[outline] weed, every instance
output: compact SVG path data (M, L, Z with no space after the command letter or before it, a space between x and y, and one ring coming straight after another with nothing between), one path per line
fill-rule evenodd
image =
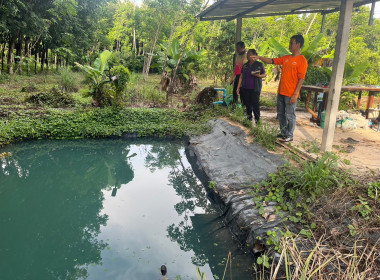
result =
M350 233L351 236L356 236L357 234L356 228L352 225L351 224L349 225L348 226Z
M312 141L306 141L301 144L302 148L310 153L318 154L320 153L320 149L318 143L314 140Z
M262 265L266 268L269 269L270 265L269 264L269 257L264 254L265 255L261 255L263 256L257 258L257 264Z
M284 221L288 220L294 223L302 224L304 228L301 228L300 234L309 239L312 235L311 230L317 226L315 224L307 225L307 221L311 218L312 215L309 208L324 192L333 186L341 186L353 182L347 174L343 174L337 169L338 157L330 153L326 153L315 161L307 161L301 164L300 168L291 166L289 163L282 167L275 174L270 174L267 180L252 187L252 193L255 206L263 217L266 215L264 206L271 202L277 202L275 209L277 215L284 217ZM267 245L274 245L275 250L279 250L279 236L273 231L269 231L267 239ZM286 218L283 212L287 212ZM344 175L345 180L342 180Z
M358 201L359 201L356 206L352 207L351 210L356 211L358 211L362 217L366 220L369 220L369 216L373 210L371 208L368 203L363 197L359 196Z
M378 182L372 182L368 184L368 196L373 199L376 200L380 199L379 198L380 190L380 181L376 181Z
M277 139L278 130L277 128L272 126L269 123L261 122L255 126L252 127L251 131L251 135L255 135L255 141L260 143L265 147L270 150L275 150L276 145L275 143Z
M210 181L209 184L209 188L213 190L216 188L216 182L214 181Z
M74 92L78 91L78 73L75 73L68 68L64 68L66 67L60 69L60 73L61 79L60 84L65 91L68 92L74 91Z

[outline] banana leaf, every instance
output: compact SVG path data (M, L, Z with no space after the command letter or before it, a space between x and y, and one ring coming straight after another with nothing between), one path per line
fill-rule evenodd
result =
M174 59L177 60L179 59L180 53L180 44L178 40L176 39L175 38L172 42L172 43L169 48L169 56Z
M354 82L360 77L368 67L370 63L368 62L370 61L365 61L361 63L353 66L352 66L347 63L346 62L345 68L345 72L344 77L347 83ZM347 73L346 71L347 68Z
M269 46L268 42L266 42L260 47L260 51L258 53L259 56L263 56L269 47Z
M288 55L290 54L289 50L288 50L283 46L274 38L270 38L268 41L269 45L270 48L276 53L281 56Z

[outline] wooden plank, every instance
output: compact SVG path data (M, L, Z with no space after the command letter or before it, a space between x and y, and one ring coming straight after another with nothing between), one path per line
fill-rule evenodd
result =
M304 160L315 161L315 158L308 154L293 146L289 145L289 143L283 143L278 140L277 139L276 144L288 150L295 155L296 155Z

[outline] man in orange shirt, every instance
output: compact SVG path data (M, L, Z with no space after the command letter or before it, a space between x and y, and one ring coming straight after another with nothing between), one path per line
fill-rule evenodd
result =
M280 142L289 142L293 141L293 135L296 124L296 113L295 115L297 100L298 96L305 77L308 65L306 58L301 53L301 49L304 43L304 39L302 35L295 35L290 38L289 49L292 55L288 55L278 58L267 58L259 56L255 57L266 63L271 64L282 65L282 73L278 89L277 102L277 110L280 127Z

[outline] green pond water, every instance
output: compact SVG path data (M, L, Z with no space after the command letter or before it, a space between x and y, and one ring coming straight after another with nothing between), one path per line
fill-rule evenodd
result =
M69 279L104 279L149 280L160 279L160 267L163 263L168 267L168 279L197 279L196 267L206 274L207 279L222 279L228 252L232 252L232 279L252 279L250 269L254 260L242 251L220 219L218 210L208 200L203 186L194 173L188 161L182 143L173 141L108 139L103 140L53 141L39 141L27 142L7 147L0 152L10 152L11 156L1 159L0 178L0 280L24 279L28 280Z

